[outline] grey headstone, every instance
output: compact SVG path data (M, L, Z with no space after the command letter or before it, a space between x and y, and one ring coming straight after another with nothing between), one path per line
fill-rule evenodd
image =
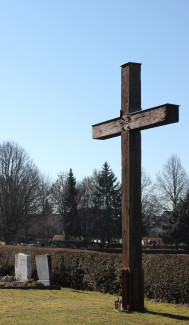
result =
M32 269L31 264L31 255L26 255L22 253L19 253L15 255L15 277L20 281L25 281L31 279L31 273Z
M43 284L48 286L53 284L52 271L51 256L47 254L48 255L37 255L35 256L37 271L39 282L43 283Z

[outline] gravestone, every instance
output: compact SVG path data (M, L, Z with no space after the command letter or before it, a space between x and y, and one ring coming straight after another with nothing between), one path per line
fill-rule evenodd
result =
M52 285L53 285L52 268L51 260L51 256L48 254L44 255L37 255L35 256L37 271L39 282L40 282L47 286Z
M25 281L31 279L31 273L32 269L31 262L31 255L27 255L22 253L19 253L15 255L15 276L17 280L21 281Z

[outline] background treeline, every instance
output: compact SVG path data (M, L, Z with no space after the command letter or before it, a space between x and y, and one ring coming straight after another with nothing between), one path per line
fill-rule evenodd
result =
M77 181L71 168L68 172L58 174L56 182L52 182L40 172L23 148L12 142L4 142L0 147L0 238L9 244L14 238L19 229L24 229L27 238L28 229L34 224L38 224L39 220L44 220L44 225L47 216L53 213L58 213L61 217L61 225L57 231L58 234L63 234L66 240L76 238L86 242L94 240L100 240L102 245L114 242L121 238L121 185L106 161L100 171L95 170L91 176L86 177L81 181ZM153 183L148 175L142 170L142 214L143 236L148 235L154 225L163 225L163 238L165 242L178 244L182 242L189 245L189 187L188 176L183 167L178 156L172 156L168 160L163 169L157 176L155 183Z
M87 177L77 184L71 168L67 174L59 174L57 180L53 185L51 189L51 195L54 205L61 216L62 220L63 230L65 234L65 238L68 239L73 236L81 238L85 241L94 239L95 238L101 240L103 246L107 241L109 245L114 238L121 238L121 186L111 169L109 165L105 162L100 172L95 171L91 177Z

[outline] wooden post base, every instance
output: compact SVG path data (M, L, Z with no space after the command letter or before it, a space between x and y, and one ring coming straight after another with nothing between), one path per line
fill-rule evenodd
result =
M140 311L144 309L144 273L142 269L123 269L122 272L122 299L123 307L126 311L128 306L130 306L131 310Z

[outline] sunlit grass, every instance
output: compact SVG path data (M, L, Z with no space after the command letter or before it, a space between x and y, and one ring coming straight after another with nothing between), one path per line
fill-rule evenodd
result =
M0 241L0 245L5 245L5 242L4 241Z
M64 289L60 291L27 290L1 289L0 294L1 307L0 310L0 324L12 325L49 324L87 325L88 324L111 324L120 325L124 324L129 325L144 325L149 324L154 325L159 324L163 325L172 324L189 324L189 307L185 306L180 306L149 301L145 301L146 312L142 313L135 312L131 313L119 313L114 310L114 303L116 296L94 292L89 292Z

